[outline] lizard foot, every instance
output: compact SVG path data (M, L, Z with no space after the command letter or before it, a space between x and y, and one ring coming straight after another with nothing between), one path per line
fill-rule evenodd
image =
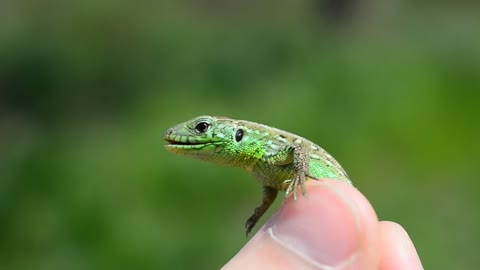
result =
M246 231L246 235L248 238L248 235L252 229L258 221L268 209L275 199L277 195L277 190L273 188L265 186L263 188L262 204L259 207L255 208L254 212L248 219L245 224Z
M297 200L298 186L300 185L301 190L304 197L307 197L306 189L305 188L305 184L306 178L304 173L300 173L295 175L293 181L292 179L286 180L285 179L284 184L288 184L288 187L285 194L285 198L288 198L293 191L293 196L294 200Z

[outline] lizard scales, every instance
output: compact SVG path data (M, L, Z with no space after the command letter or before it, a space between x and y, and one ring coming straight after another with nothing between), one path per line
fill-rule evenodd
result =
M285 198L292 193L296 201L298 188L306 195L304 183L308 178L314 179L329 178L352 184L346 172L336 160L322 148L311 141L289 132L250 121L236 120L224 117L200 116L170 128L164 133L164 138L168 143L164 146L167 150L176 154L228 166L240 167L253 174L263 187L262 204L255 209L254 213L246 222L247 235L276 198L278 191L286 191Z

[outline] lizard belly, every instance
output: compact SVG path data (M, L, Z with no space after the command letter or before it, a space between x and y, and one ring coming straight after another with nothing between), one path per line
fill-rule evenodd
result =
M271 187L277 190L285 190L288 185L284 185L284 181L293 179L294 175L293 165L291 164L283 166L270 165L262 162L258 162L254 167L251 172L255 177L262 185Z

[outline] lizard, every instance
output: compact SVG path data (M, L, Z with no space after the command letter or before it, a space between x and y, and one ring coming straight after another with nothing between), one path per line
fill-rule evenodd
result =
M295 134L262 124L243 120L237 120L225 117L209 116L205 115L196 117L191 120L178 124L166 130L164 137L166 150L179 155L232 167L239 167L254 175L262 186L263 190L262 202L260 206L256 207L253 214L247 220L245 226L247 236L258 221L276 199L278 191L285 191L285 199L292 194L295 201L297 200L297 194L300 189L304 197L306 197L305 181L309 179L319 180L323 178L335 179L353 185L345 171L335 159L321 147L310 141Z

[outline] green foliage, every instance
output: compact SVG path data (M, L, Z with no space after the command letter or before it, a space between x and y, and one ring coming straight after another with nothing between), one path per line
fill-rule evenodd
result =
M102 0L71 3L13 1L0 9L0 269L217 269L231 258L246 242L243 223L260 201L260 187L244 172L174 156L163 149L162 134L169 126L201 114L221 115L264 123L293 132L315 141L334 155L346 169L356 185L373 204L380 219L393 220L403 225L412 237L426 269L474 269L479 263L475 249L480 232L478 162L480 128L478 124L480 92L480 24L471 8L450 9L433 3L420 7L430 12L419 12L408 6L363 7L351 20L324 18L331 13L311 8L306 1L289 1L240 4L207 5L207 1L187 4L146 1L135 2Z

